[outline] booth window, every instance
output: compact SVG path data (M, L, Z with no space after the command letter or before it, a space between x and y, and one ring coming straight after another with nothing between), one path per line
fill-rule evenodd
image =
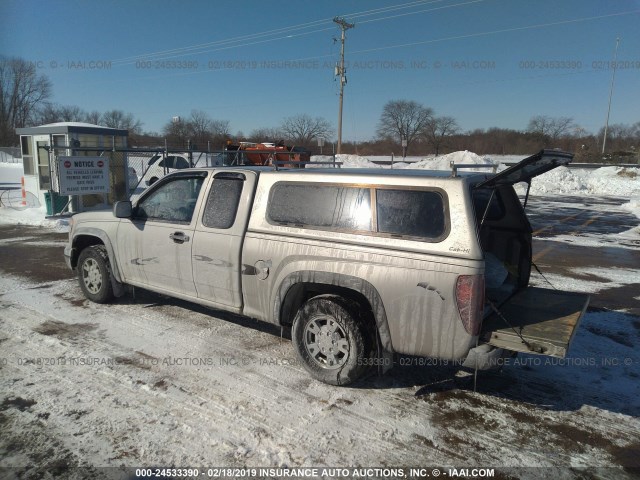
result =
M35 170L34 168L32 142L31 144L32 136L21 136L21 150L23 162L24 174L27 175L35 175Z
M37 143L38 153L37 151L38 167L38 172L40 188L42 190L46 190L51 188L50 176L49 161L49 151L45 148L49 143L45 141L38 141Z

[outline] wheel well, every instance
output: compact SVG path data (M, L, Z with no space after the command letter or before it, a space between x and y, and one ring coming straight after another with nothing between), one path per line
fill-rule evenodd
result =
M320 295L331 294L340 296L344 298L355 302L360 306L361 318L375 328L375 321L371 305L365 296L359 292L351 289L330 284L310 283L296 283L288 290L283 302L280 314L280 323L284 325L292 325L295 317L299 309L310 299Z
M75 268L76 267L78 258L81 252L86 248L90 246L97 245L104 245L104 242L99 238L94 236L88 235L80 235L75 237L73 243L73 254L71 260L72 267Z

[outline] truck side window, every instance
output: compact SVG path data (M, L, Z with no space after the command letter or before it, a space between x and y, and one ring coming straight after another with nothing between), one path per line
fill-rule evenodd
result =
M371 210L371 189L337 185L301 184L292 184L282 183L276 185L272 190L269 201L267 217L271 223L338 230L357 231L372 231Z
M441 194L435 191L376 189L376 197L378 232L395 235L436 239L445 234L446 224L444 202Z
M235 220L244 183L243 179L239 178L234 178L216 177L213 182L204 211L202 222L204 226L217 229L227 229L233 226Z
M141 201L137 206L135 217L139 219L146 219L160 221L186 223L190 223L193 215L199 192L203 182L203 177L196 178L178 178L162 185Z

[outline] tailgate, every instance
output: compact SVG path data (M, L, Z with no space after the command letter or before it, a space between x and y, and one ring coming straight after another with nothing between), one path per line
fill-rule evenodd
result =
M564 358L581 319L585 312L589 302L589 295L539 288L529 287L517 293L498 309L504 318L494 312L483 321L482 338L491 345L513 351L540 354Z

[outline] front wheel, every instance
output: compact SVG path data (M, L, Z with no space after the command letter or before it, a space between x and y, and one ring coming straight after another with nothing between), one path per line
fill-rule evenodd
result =
M84 249L80 254L77 267L79 283L84 295L90 300L97 303L107 303L114 297L111 281L111 276L108 255L104 246L100 245L95 245Z
M358 318L356 305L336 295L322 295L311 299L304 304L295 317L292 332L292 336L297 354L308 372L315 378L325 383L336 385L346 385L363 376L371 364L372 336L364 323Z

